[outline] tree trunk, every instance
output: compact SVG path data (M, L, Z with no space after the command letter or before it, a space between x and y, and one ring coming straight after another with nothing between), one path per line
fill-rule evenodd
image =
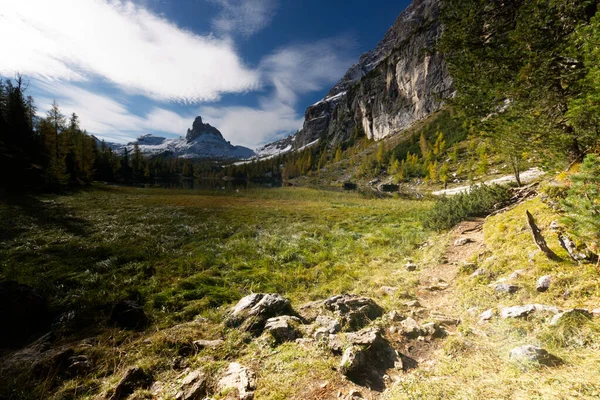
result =
M532 232L533 237L535 242L538 247L549 259L556 260L561 260L547 245L546 241L542 235L540 230L536 224L534 218L528 210L526 213L529 226Z
M511 161L513 168L513 170L518 187L522 187L522 183L520 177L520 169L519 165L518 156L513 155L512 157L511 155Z

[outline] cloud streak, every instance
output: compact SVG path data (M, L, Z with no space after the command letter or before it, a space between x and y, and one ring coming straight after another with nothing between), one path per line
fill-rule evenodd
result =
M208 1L221 7L221 11L212 22L213 28L219 33L228 36L238 33L245 37L249 37L266 27L272 19L276 13L277 7L277 0L208 0Z
M0 10L0 37L16 38L3 42L3 53L10 56L0 57L0 75L10 76L17 72L34 77L72 81L87 81L98 77L112 82L126 92L144 95L159 100L171 100L187 102L211 101L218 100L221 94L246 92L257 89L260 85L260 76L258 72L244 65L237 54L231 40L199 36L187 31L131 2L119 0L20 0L5 2Z

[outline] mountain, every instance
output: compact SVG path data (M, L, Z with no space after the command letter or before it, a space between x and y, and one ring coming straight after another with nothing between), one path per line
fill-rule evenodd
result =
M341 79L327 94L323 100L307 108L303 128L289 138L264 146L270 148L284 148L291 143L295 151L324 137L333 144L349 139L356 126L361 128L369 138L379 140L404 130L415 122L425 118L442 107L444 98L452 96L454 92L453 83L441 54L437 52L436 45L442 34L442 27L439 19L440 9L440 0L414 0L398 18L375 49L362 55L357 63L352 66Z
M254 151L245 147L232 145L230 142L226 141L220 131L216 128L207 123L203 123L202 119L199 115L194 121L191 129L188 129L186 136L173 139L168 139L163 137L150 134L141 136L135 141L131 142L126 145L121 145L116 148L117 151L133 151L135 145L138 145L143 154L152 156L161 155L168 155L176 157L200 159L225 160L242 160L250 158L256 155Z

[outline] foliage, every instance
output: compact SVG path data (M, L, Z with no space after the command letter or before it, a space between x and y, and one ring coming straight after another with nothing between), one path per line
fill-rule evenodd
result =
M482 185L478 186L472 186L469 192L460 194L450 197L445 197L439 200L434 206L424 217L424 225L428 228L439 230L448 229L460 222L470 217L480 217L485 215L494 209L497 205L507 201L511 197L510 190L505 187L497 185Z
M586 157L581 165L579 173L575 174L570 177L572 183L566 198L561 203L562 207L565 212L564 221L570 228L577 237L588 245L592 251L597 252L600 247L600 159L597 155L591 154Z

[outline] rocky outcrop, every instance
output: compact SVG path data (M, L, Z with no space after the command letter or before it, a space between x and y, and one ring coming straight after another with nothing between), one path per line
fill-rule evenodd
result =
M243 330L249 331L255 334L261 334L267 321L271 318L283 315L293 315L294 313L291 307L289 300L278 294L266 294L259 293L252 294L243 298L239 301L225 321L226 325L230 327L239 327Z
M216 128L207 123L203 123L201 116L195 118L193 123L192 128L187 130L186 141L190 142L194 140L203 135L213 135L223 139L221 132Z
M234 362L229 364L227 371L219 381L217 385L217 393L227 393L227 399L253 400L254 396L254 392L256 388L255 375L252 371L238 363Z
M375 50L362 55L358 63L352 66L341 80L329 92L323 100L309 107L306 111L303 129L297 133L293 149L298 149L322 137L327 137L330 142L336 143L349 138L357 127L365 132L368 137L377 140L402 131L417 121L425 118L442 107L444 99L453 94L453 84L441 54L434 48L442 33L439 17L440 5L438 0L413 0L412 4L401 14Z

